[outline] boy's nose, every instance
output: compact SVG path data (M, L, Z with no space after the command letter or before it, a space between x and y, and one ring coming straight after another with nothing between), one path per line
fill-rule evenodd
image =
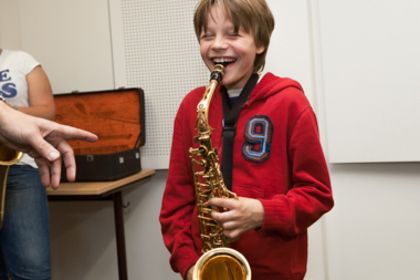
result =
M212 47L215 49L223 49L227 48L227 42L223 36L219 35L217 36L216 36L213 42Z

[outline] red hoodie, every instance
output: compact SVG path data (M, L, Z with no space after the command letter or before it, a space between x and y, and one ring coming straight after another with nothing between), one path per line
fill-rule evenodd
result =
M307 255L307 228L333 207L333 201L328 170L320 143L315 115L299 84L291 79L280 78L268 72L253 90L241 111L237 122L236 135L234 140L233 177L232 190L239 196L260 199L264 208L264 222L260 229L246 232L231 247L239 251L246 257L250 264L254 280L264 280L303 279L306 271ZM182 102L175 119L171 156L166 188L163 196L160 219L164 242L171 254L170 262L173 269L181 273L184 279L189 268L195 264L201 254L201 244L191 165L188 149L198 144L193 143L193 138L196 134L196 107L204 91L204 86L190 92ZM209 109L209 123L214 129L212 136L212 144L218 151L221 158L223 108L221 94L219 88L215 93Z

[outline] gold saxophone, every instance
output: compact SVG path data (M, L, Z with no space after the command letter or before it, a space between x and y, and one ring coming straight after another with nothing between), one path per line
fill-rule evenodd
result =
M21 158L23 154L20 152L12 150L0 143L0 229L3 222L5 204L5 200L7 183L7 177L10 166L18 162Z
M211 138L212 129L208 122L208 111L213 94L218 85L221 81L224 74L224 66L217 64L211 74L210 79L210 83L197 107L197 127L198 135L193 139L199 144L198 148L190 147L189 154L191 160L195 186L196 202L198 209L198 216L200 224L200 234L203 246L202 250L203 254L197 262L194 268L193 275L193 280L209 280L213 279L218 280L222 279L225 280L233 279L238 280L251 280L251 272L249 264L245 257L237 251L228 247L229 241L223 234L223 229L216 221L211 218L211 211L214 209L205 203L212 197L237 198L236 194L227 189L221 174L217 150L212 147ZM223 211L223 209L216 209L218 211Z

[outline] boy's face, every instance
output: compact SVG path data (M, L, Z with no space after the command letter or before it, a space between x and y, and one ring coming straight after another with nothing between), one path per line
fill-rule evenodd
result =
M264 47L257 47L252 35L245 32L241 27L235 34L234 26L231 20L226 15L222 7L216 4L212 8L208 20L207 32L202 31L199 38L200 48L200 53L203 60L211 72L215 65L219 63L225 65L225 74L223 80L224 86L228 89L236 89L243 88L246 83L253 72L254 62L257 54L261 54L264 50Z

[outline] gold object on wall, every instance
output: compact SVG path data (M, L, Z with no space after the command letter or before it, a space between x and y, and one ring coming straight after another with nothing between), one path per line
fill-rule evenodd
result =
M224 75L224 67L219 63L211 73L210 79L210 83L207 87L202 98L197 107L197 127L198 135L193 139L199 144L199 148L190 147L189 154L192 164L195 188L196 202L198 209L198 216L200 224L200 234L203 246L203 254L194 266L193 277L194 280L203 280L220 279L251 280L251 272L249 264L245 257L239 252L228 247L229 241L223 233L223 228L215 221L211 217L211 211L214 209L205 204L211 197L237 198L236 194L228 190L225 184L220 170L220 166L217 151L212 147L211 138L212 129L208 122L208 111L213 94ZM217 209L216 210L223 211L223 209Z

